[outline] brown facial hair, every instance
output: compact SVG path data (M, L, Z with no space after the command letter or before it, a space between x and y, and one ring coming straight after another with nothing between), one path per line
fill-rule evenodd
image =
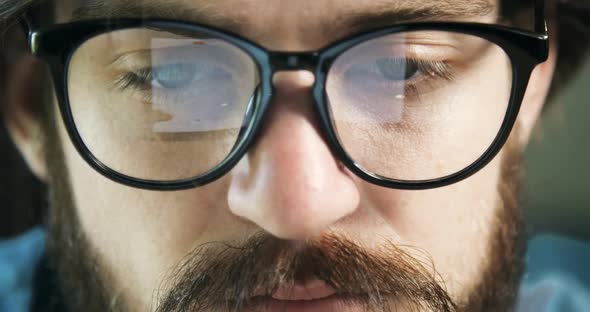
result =
M156 310L160 312L183 311L241 311L246 308L261 311L265 310L265 301L281 283L291 284L313 278L321 279L335 289L345 300L364 306L367 311L394 311L398 308L432 311L512 311L522 270L523 238L523 224L518 203L520 181L519 172L521 161L520 147L511 138L503 152L501 182L498 187L499 201L488 248L488 256L482 268L481 278L466 298L454 302L446 291L443 282L432 269L433 265L427 265L411 256L403 249L392 243L384 243L379 250L370 251L345 237L329 234L304 242L294 242L281 240L264 233L255 233L244 241L208 243L195 249L180 263L171 278L162 282L162 291L156 295L158 303ZM61 287L71 311L134 311L117 287L115 280L108 266L104 265L81 227L72 195L60 140L52 112L48 112L45 124L45 146L50 188L50 210L48 220L48 252L52 264L58 273ZM403 306L394 306L403 301Z

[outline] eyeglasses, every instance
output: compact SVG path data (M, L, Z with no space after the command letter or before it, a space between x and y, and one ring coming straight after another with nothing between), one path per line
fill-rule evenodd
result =
M89 165L109 179L134 187L158 190L178 190L204 185L221 177L234 167L253 145L272 103L273 95L272 77L279 71L308 70L315 74L312 96L315 110L327 144L341 163L364 180L382 186L403 189L424 189L444 186L469 177L490 162L506 141L515 122L532 69L548 58L548 39L542 7L538 0L535 33L496 25L472 23L432 22L402 24L369 31L346 38L318 51L297 53L270 51L239 36L206 25L159 19L107 19L61 24L36 31L28 24L31 51L50 65L62 117L73 144Z

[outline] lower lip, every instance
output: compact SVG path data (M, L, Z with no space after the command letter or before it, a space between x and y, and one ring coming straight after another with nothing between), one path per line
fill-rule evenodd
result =
M333 295L325 298L310 300L299 300L295 301L271 299L261 301L257 309L247 309L247 311L290 312L364 312L362 306L354 301L338 295Z

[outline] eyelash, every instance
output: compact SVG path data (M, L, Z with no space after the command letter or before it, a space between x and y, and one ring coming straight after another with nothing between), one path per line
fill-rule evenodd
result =
M444 79L444 80L451 81L454 79L453 74L451 70L451 67L447 61L440 61L418 60L410 60L415 62L418 67L420 71L424 72L432 76Z
M116 79L114 83L115 87L122 91L128 91L135 92L141 101L152 104L155 102L172 102L178 99L182 99L185 94L182 92L157 92L157 95L154 95L151 81L153 78L153 67L147 67L138 70L125 73Z
M152 78L152 68L148 67L132 72L128 72L124 74L115 80L115 85L122 90L127 90L133 88L140 90L147 90L151 88L148 85Z
M438 84L455 81L455 74L453 68L450 62L445 60L441 61L427 60L416 58L406 58L384 57L382 58L375 58L368 63L351 65L344 73L350 72L353 73L359 71L360 74L370 75L366 78L377 77L373 80L368 79L363 81L373 88L380 88L375 92L390 92L387 90L395 90L401 92L407 98L411 98L419 102L420 96L436 89ZM388 63L395 65L406 64L404 69L416 70L414 74L406 79L394 79L390 80L382 78L387 75L381 65Z
M447 82L451 82L455 80L455 77L451 66L448 61L437 61L414 59L407 59L408 62L413 62L417 66L419 73L423 73L424 77L416 79L411 79L407 82L406 87L406 94L409 96L414 96L419 99L420 93L418 84L422 82L425 83L431 83L433 84L437 82L429 78L437 78Z
M391 58L395 62L404 62L416 67L418 75L422 76L418 78L413 77L404 81L405 91L406 96L410 96L419 99L421 88L420 83L437 83L429 78L438 78L448 82L455 80L455 76L448 61L436 61L411 58L402 59L398 58ZM151 81L153 78L153 67L147 67L134 71L125 73L115 80L114 85L122 91L134 89L140 92L141 99L146 102L155 100L152 94L148 92L152 90ZM158 95L165 98L159 100L170 100L170 97L175 98L183 97L180 92L172 92L176 95ZM391 82L391 84L396 84L400 82ZM374 70L379 71L376 67Z

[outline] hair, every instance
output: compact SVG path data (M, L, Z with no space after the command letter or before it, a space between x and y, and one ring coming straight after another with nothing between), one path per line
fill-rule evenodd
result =
M33 3L38 0L19 0L17 4L15 1L9 0L0 0L0 19L5 20L12 18L20 12L28 7Z
M590 0L557 0L555 27L557 32L557 42L558 56L555 73L550 94L553 95L563 88L575 75L582 66L586 59L590 45L590 14Z

